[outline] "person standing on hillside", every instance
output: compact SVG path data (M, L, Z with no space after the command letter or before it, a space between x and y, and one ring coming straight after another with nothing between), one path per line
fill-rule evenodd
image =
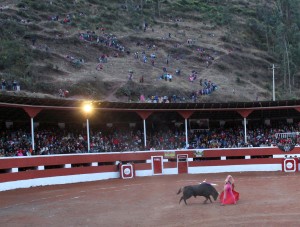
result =
M15 92L17 89L17 81L14 79L12 83L13 84L12 87Z
M143 30L145 33L148 27L148 24L145 20L143 26Z
M129 70L128 79L130 81L134 80L133 79L133 71L131 70Z
M2 84L1 82L2 87L2 91L5 91L6 89L6 83L5 79L2 79Z
M37 39L36 36L33 36L31 40L32 42L32 44L34 47Z

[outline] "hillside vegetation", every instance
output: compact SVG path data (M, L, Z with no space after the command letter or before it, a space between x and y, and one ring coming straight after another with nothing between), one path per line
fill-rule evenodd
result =
M275 65L275 75L276 99L299 99L300 75L299 71L300 63L300 3L296 0L163 0L85 0L55 0L51 1L15 0L13 1L2 1L0 15L0 75L7 83L7 92L17 95L24 95L48 97L59 96L59 89L68 90L68 98L85 98L110 101L138 101L141 94L146 97L159 96L177 97L176 101L217 102L272 100L272 65ZM205 89L206 82L215 87L208 95L198 94ZM21 92L10 91L14 79L21 86ZM173 76L172 81L160 79L166 72ZM194 82L190 81L190 75L194 75ZM145 63L143 56L148 57ZM105 56L100 62L100 56ZM180 68L180 74L175 72ZM156 56L151 59L151 54Z

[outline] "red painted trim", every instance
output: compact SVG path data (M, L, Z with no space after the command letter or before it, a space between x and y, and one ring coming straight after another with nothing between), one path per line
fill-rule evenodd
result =
M28 115L32 118L34 118L42 109L43 111L43 108L35 107L23 107L23 108Z
M254 110L247 109L243 109L241 110L237 110L237 111L243 118L247 118L253 111Z
M53 156L11 157L13 158L0 158L0 182L4 182L48 177L63 176L94 173L114 172L118 172L116 161L121 161L124 163L133 163L133 167L135 171L152 170L152 164L147 162L151 161L153 156L161 156L169 161L163 163L164 169L173 168L177 168L177 160L176 158L178 154L186 154L190 158L195 158L194 151L188 150L182 150L178 151L174 151L174 157L168 157L171 151L167 151L165 158L164 156L165 152L161 151L149 152L112 153L88 154L61 155ZM189 161L188 167L215 166L238 165L275 164L281 164L283 159L281 158L272 158L273 154L292 156L300 153L300 148L296 147L293 151L293 153L286 153L275 147L273 148L258 148L254 149L250 148L240 149L218 149L204 150L203 155L204 160L198 161ZM8 173L14 168L25 168L27 167L33 167L33 170L21 171L14 173ZM254 158L257 156L272 156L269 158ZM85 164L88 166L76 167L75 164ZM40 166L44 166L46 170L36 170ZM216 158L219 160L205 160L205 158ZM71 168L64 168L66 163L67 164L71 165ZM240 159L230 159L230 157L237 157L240 156ZM225 156L227 160L221 160L221 156ZM91 166L93 162L98 164L98 166ZM245 159L245 156L250 156L250 159ZM50 165L54 168L48 169Z
M134 164L134 170L150 170L152 167L151 163L137 163L139 164Z
M256 149L248 148L244 148L227 150L223 149L218 149L204 150L204 157L213 157L230 156L234 157L235 156L253 156L272 155L285 155L292 156L295 154L299 154L300 152L300 147L298 147L294 148L292 152L284 152L279 149L280 148L275 147L273 148L254 148Z
M177 168L177 162L164 162L163 165L164 169L167 168Z
M75 163L89 163L96 162L100 163L120 161L125 162L133 161L138 160L151 160L151 156L163 156L164 152L141 152L139 153L120 153L98 154L71 155L63 156L65 155L51 156L45 156L17 157L10 158L0 159L0 170L5 169L19 167L44 166L51 165L77 164Z
M152 111L137 111L137 114L144 120L145 120L154 112Z
M196 111L186 111L182 110L177 112L184 118L185 119L191 118L189 117Z

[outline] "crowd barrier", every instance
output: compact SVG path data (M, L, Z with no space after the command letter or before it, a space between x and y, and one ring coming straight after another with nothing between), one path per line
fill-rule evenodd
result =
M261 148L243 148L221 149L187 150L148 151L132 152L94 153L62 155L7 157L0 158L0 191L39 186L74 183L103 180L107 179L120 178L126 179L130 178L146 176L176 174L191 174L233 172L262 171L277 171L294 172L299 170L298 157L300 157L300 147L295 147L291 152L284 152L276 147L265 147Z

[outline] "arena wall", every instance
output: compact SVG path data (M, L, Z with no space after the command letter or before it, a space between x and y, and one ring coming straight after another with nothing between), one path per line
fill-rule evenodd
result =
M153 157L162 157L161 173L157 173L163 175L184 173L191 174L228 172L263 171L283 171L283 161L287 158L293 158L298 160L300 156L300 146L289 152L284 152L276 147L259 148L214 149L200 150L180 150L128 152L98 153L59 155L35 156L0 158L0 191L39 186L76 183L112 179L121 177L119 162L124 164L129 163L133 166L134 177L140 177L156 175L155 170L156 167L153 162ZM180 162L179 155L186 155L186 161ZM181 166L186 167L186 172L180 170Z

